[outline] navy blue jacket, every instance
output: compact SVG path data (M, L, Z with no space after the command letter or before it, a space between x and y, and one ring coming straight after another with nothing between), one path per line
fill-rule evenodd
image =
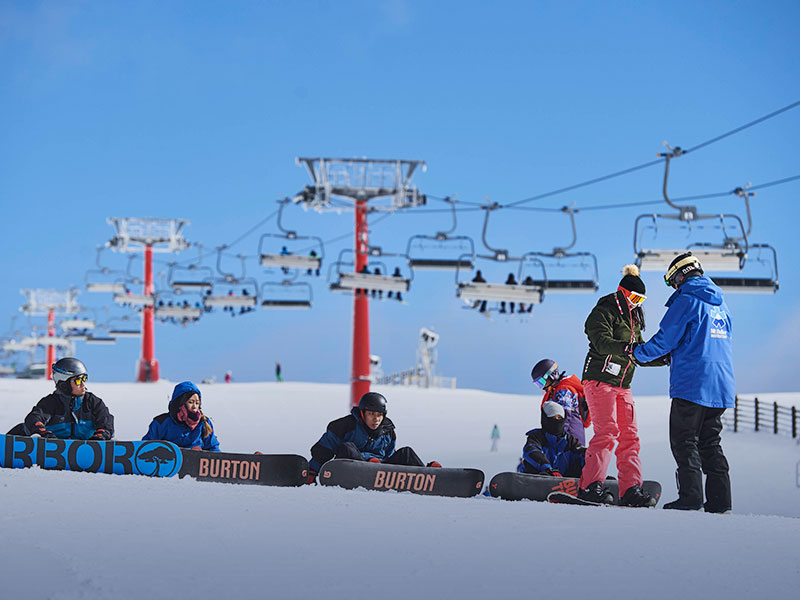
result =
M517 470L522 473L547 474L548 470L557 471L562 475L568 477L580 477L585 461L585 449L575 437L569 434L559 437L546 432L542 429L535 429L525 433L528 437L523 450L523 456Z
M320 439L311 449L311 460L308 464L313 471L318 472L323 464L333 458L339 445L345 442L352 442L359 451L363 459L377 458L382 461L394 454L396 441L395 428L392 422L388 417L384 418L380 426L375 430L370 430L364 422L359 409L355 406L349 415L333 421L329 423L326 431Z
M37 430L36 423L40 422L57 437L63 439L90 439L97 429L102 429L106 432L103 438L108 439L113 438L114 428L114 419L102 399L87 391L83 396L72 396L57 390L38 402L24 420L25 430L29 435Z
M660 323L660 329L649 341L636 347L633 357L639 362L649 362L668 353L671 357L670 370L670 396L713 408L729 408L735 405L735 384L732 359L731 342L732 325L731 316L720 289L707 277L701 276L688 279L672 294L666 303L667 311Z

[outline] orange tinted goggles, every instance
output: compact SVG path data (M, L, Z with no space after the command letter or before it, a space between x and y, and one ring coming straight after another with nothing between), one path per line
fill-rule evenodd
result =
M630 291L621 287L619 288L628 300L633 306L638 306L642 304L646 299L646 295Z

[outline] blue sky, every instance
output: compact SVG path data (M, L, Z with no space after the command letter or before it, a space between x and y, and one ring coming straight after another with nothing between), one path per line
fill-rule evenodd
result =
M187 218L186 238L210 249L236 240L276 209L275 199L294 194L310 181L295 156L393 157L425 160L429 169L414 178L421 191L433 197L455 196L464 210L486 200L507 204L651 161L665 141L688 149L800 99L800 48L795 31L800 9L796 2L622 3L480 2L5 2L0 5L0 107L4 118L0 162L0 247L6 268L0 304L0 325L27 333L34 324L19 313L20 289L82 286L86 271L94 266L95 248L114 235L106 216ZM623 265L633 260L633 226L638 214L670 211L665 204L602 210L588 208L661 199L663 164L527 204L529 208L577 208L578 251L593 252L599 260L600 294L548 296L529 318L485 319L461 306L451 273L417 274L406 305L376 301L371 308L372 352L381 356L387 372L413 365L418 329L433 326L440 334L439 373L458 377L459 386L528 393L530 366L545 355L556 359L566 370L580 372L587 345L582 324L599 296L614 291ZM288 379L342 383L349 379L351 298L327 292L324 277L313 281L315 302L312 311L260 311L233 319L222 313L208 315L191 327L156 325L156 354L165 378L198 379L231 370L238 381L270 379L279 360ZM752 241L772 244L778 252L781 290L773 296L730 295L738 391L792 391L800 319L798 207L799 180L759 190L752 202ZM800 174L796 143L800 129L800 107L672 161L669 192L676 197L720 193L751 182L756 186ZM515 255L568 243L571 235L566 217L555 212L504 209L492 214L487 240ZM371 242L400 253L411 235L448 229L451 219L434 200L427 208L385 218L371 227ZM122 340L114 347L78 345L96 380L131 379L140 348L136 340ZM352 230L352 214L320 214L290 208L283 224L303 234L335 238ZM276 231L274 218L229 249L248 256L247 273L261 281L275 279L255 261L260 234ZM668 293L658 273L646 273L648 336L656 331ZM667 391L667 370L639 370L633 391L654 394ZM699 213L744 213L741 200L730 196L697 201ZM481 248L482 212L460 210L457 233L471 236ZM111 306L110 297L83 292L79 300L89 307ZM698 229L688 241L717 241L720 232ZM348 238L325 247L329 260L353 242ZM111 254L109 264L124 269L125 257ZM485 266L502 279L508 269Z

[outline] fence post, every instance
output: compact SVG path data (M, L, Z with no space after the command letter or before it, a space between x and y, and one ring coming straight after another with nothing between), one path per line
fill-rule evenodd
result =
M791 409L792 425L792 437L795 438L797 437L797 430L796 407L792 405Z
M778 434L778 406L777 402L773 402L773 419L774 423L773 430L774 434Z
M758 432L759 430L759 402L757 397L755 397L754 402L754 411L755 415L754 419L755 423L755 431Z
M739 402L738 395L735 396L734 417L734 432L738 432L738 414Z

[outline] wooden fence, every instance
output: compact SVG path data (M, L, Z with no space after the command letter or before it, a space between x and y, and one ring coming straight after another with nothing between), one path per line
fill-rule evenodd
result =
M795 406L788 407L780 405L776 402L759 401L758 397L750 398L740 398L737 394L734 410L728 409L724 414L722 420L724 426L736 432L740 430L767 431L777 434L786 434L794 438L798 437L798 412Z

